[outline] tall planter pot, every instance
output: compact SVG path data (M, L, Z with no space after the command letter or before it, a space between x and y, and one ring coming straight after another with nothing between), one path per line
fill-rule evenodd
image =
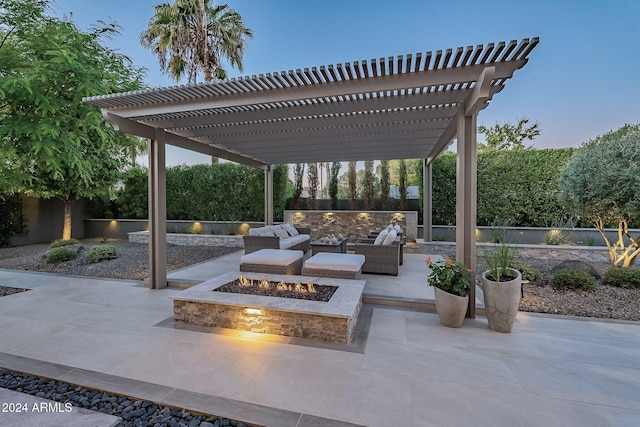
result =
M487 278L488 270L482 275L482 279L484 302L489 328L495 331L506 333L511 333L518 310L521 293L521 273L514 269L509 269L513 275L518 275L515 279L508 281L495 282Z
M442 325L453 328L460 328L463 323L467 309L469 297L463 297L446 292L436 287L435 290L435 300L437 312Z

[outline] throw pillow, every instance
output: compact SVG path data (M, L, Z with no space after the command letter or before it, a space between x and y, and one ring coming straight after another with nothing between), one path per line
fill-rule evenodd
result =
M396 240L397 234L396 230L392 230L390 231L389 231L382 244L385 245L389 245L393 243Z
M388 233L387 229L383 230L379 233L374 242L375 245L381 245L385 239Z
M294 236L299 234L298 230L290 224L284 224L283 223L282 228L286 230L290 236Z
M279 237L280 239L284 239L289 237L289 233L285 230L281 228L275 231L275 235Z
M402 229L400 225L396 224L393 228L397 233L401 233L402 231Z

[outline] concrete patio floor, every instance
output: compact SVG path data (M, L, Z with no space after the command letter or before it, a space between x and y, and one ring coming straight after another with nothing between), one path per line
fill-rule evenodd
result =
M370 426L636 426L640 421L640 323L584 320L520 313L512 335L489 331L485 317L466 319L462 329L442 328L435 313L367 304L359 341L352 345L325 345L303 340L203 328L181 328L172 324L172 296L182 289L149 290L137 282L0 270L0 285L30 288L34 290L0 298L0 366L144 399L269 426L343 426L347 423ZM429 299L433 291L425 286L425 255L407 254L399 277L363 275L369 295L394 294L401 298ZM238 268L240 252L170 274L171 281L199 281Z

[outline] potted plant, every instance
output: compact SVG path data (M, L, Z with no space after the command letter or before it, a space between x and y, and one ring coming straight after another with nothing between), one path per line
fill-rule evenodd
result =
M457 328L461 327L464 320L467 309L471 282L470 271L460 262L450 257L446 261L442 259L432 262L429 256L426 261L427 266L430 270L427 280L428 285L435 287L435 296L436 308L441 324L448 327Z
M483 253L487 269L482 275L481 280L485 307L489 328L497 332L511 333L518 310L521 294L521 272L510 267L517 248L509 243L503 233L502 238L490 249L483 248Z

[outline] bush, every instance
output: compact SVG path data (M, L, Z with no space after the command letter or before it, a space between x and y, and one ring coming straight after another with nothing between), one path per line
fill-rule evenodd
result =
M536 268L524 262L512 261L510 264L510 268L516 269L516 270L520 271L523 280L533 281L537 280L540 276L540 271Z
M558 178L575 150L571 147L561 149L527 150L487 150L478 152L477 181L477 223L481 226L490 226L497 223L531 227L545 227L556 219L571 214L556 200L559 189ZM434 160L432 174L433 186L432 206L433 224L454 225L456 218L456 153L446 152Z
M50 264L53 263L57 263L69 261L75 259L77 256L76 252L64 247L60 247L53 250L47 255L46 259L46 263Z
M68 246L75 245L81 243L76 239L71 238L73 239L63 240L61 239L53 241L49 246L51 249Z
M118 257L116 249L113 245L98 245L92 247L87 253L85 259L87 263L96 263L101 261L115 259Z
M231 163L222 163L212 165L175 166L166 170L167 219L174 220L225 221L264 221L264 170ZM124 187L118 192L116 206L119 218L136 218L143 219L148 217L148 187L147 170L136 167L127 172L123 181ZM276 165L273 170L274 221L283 221L288 171L288 165Z
M628 288L640 288L640 271L632 268L622 267L611 267L605 274L603 280L603 284L612 286Z
M572 289L595 290L597 286L596 279L585 271L580 269L568 269L566 270L561 270L555 273L552 279L552 286L556 288L568 288Z

